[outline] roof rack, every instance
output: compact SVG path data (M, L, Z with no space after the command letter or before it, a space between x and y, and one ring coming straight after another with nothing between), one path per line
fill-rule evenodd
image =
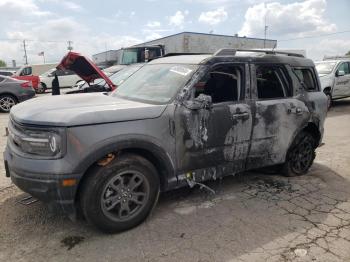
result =
M214 56L235 56L237 51L244 52L252 52L263 53L271 55L282 54L287 56L302 57L304 58L304 55L296 53L287 52L271 50L255 49L240 49L222 48L224 49L219 49L215 54L214 52Z
M348 55L344 55L346 56L324 56L323 60L325 61L326 60L349 60L350 58L350 56Z

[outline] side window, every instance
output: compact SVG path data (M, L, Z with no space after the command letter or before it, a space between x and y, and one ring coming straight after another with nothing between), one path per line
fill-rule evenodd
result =
M338 71L342 71L346 74L344 75L350 74L350 72L349 63L345 62L343 63L339 66Z
M286 89L284 83L285 76L283 74L282 70L278 67L271 66L267 65L256 65L256 75L257 83L258 99L262 99L281 98L286 97Z
M64 75L67 75L65 76L70 75L74 75L75 73L73 71L69 70L64 70Z
M316 83L311 70L306 68L293 68L293 70L296 75L300 81L301 82L304 84L308 92L309 91L316 91L317 89Z
M201 94L210 95L213 103L218 103L232 101L239 101L243 77L242 70L239 66L225 65L221 65L216 67L208 73L194 86L195 90L195 97Z
M23 68L23 69L20 75L22 76L31 75L32 73L32 68L30 67L27 67Z
M53 74L53 76L55 72L56 73L58 77L59 76L65 76L66 75L65 70L61 70L60 69L56 70Z

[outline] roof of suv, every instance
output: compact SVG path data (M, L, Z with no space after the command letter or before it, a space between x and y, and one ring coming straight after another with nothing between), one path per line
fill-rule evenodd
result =
M149 64L206 64L208 65L220 62L250 62L273 63L277 63L288 64L292 66L315 66L312 60L302 57L294 56L290 56L283 54L267 54L259 52L253 52L251 51L247 52L243 52L239 51L234 55L223 55L225 56L202 54L182 55L165 57L156 59L149 62Z

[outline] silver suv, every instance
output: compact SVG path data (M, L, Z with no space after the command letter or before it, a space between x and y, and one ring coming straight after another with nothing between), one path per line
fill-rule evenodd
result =
M328 101L328 107L330 107L333 100L350 97L350 57L336 58L330 58L323 61L315 62L320 79L322 91L327 95Z
M310 60L295 54L256 50L219 50L215 55L189 55L169 56L151 61L131 76L112 93L95 93L70 96L43 97L16 106L11 110L7 146L4 154L6 173L18 187L39 199L70 214L80 210L87 220L100 229L107 232L116 232L129 229L143 222L156 204L160 192L186 186L193 186L214 179L256 168L278 165L282 173L289 176L306 174L313 162L316 148L320 145L323 134L323 127L327 109L327 98L321 90L314 63Z

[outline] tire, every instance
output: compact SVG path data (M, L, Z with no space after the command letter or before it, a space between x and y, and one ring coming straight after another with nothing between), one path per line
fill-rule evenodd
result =
M18 102L17 98L12 95L8 94L3 94L5 95L0 95L0 112L9 113L11 108L18 103Z
M80 203L85 219L100 230L107 233L114 233L124 231L132 228L143 222L147 217L157 202L160 190L159 176L154 166L147 160L137 155L131 154L125 154L118 157L105 166L100 166L96 165L89 173L87 178L84 182L80 195Z
M327 110L329 110L331 108L332 104L332 97L330 93L328 93L326 94L327 98Z
M287 153L286 160L282 167L282 171L283 175L290 177L303 175L307 173L309 169L312 165L316 155L315 150L317 146L316 140L312 134L306 131L302 131L296 136Z
M37 86L39 87L35 90L36 92L36 93L40 94L45 93L46 89L47 89L45 84L43 83L41 83Z

